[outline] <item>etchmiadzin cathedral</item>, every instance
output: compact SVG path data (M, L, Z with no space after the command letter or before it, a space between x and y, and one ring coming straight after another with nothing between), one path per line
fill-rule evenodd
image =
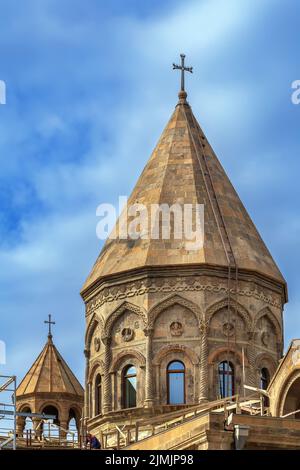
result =
M75 419L80 432L89 432L98 437L105 449L216 449L300 449L300 340L293 340L284 356L283 331L283 309L288 299L286 282L230 181L194 115L184 87L184 74L192 70L184 64L184 55L179 66L173 66L181 71L181 87L175 109L133 190L127 205L139 203L149 208L151 204L204 204L204 241L203 248L188 250L183 239L134 239L108 238L81 290L86 315L85 356L85 384L83 388L56 349L50 331L45 347L17 388L18 411L55 413L62 429L66 429L71 418ZM22 434L25 423L24 418L18 416L17 431ZM37 434L43 432L36 418L33 424Z

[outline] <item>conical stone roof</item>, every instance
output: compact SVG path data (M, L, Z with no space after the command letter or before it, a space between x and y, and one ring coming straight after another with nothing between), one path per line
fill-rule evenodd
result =
M204 204L204 245L201 249L187 251L182 240L147 239L125 240L119 238L112 240L108 238L83 288L82 293L94 283L104 277L142 267L153 266L208 265L226 267L230 265L265 276L286 285L283 277L220 163L193 114L191 106L186 102L186 92L179 92L179 101L136 185L128 201L128 208L131 204L140 203L149 206L154 203L171 205L175 203L186 204Z
M72 395L83 398L84 391L81 385L67 364L62 357L53 343L51 335L49 335L48 340L43 349L19 385L16 393L17 397L34 394L43 393L51 394L52 393L63 393Z

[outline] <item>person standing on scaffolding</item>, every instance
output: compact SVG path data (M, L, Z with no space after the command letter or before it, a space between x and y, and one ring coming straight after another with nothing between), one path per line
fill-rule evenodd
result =
M101 449L101 445L99 441L96 436L95 436L90 433L88 435L87 433L87 438L86 442L87 444L87 448L89 448L92 450L99 450Z

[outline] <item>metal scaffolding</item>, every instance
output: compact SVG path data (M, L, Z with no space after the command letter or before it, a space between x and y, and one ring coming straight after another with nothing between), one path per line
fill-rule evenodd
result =
M35 431L30 430L26 432L26 437L22 436L17 436L17 417L28 418L36 418L40 420L39 426L45 426L44 434L40 445L51 444L55 444L59 446L70 447L80 447L79 436L77 430L68 429L64 429L60 426L55 425L53 422L57 417L56 416L43 413L36 413L17 411L16 406L16 376L10 376L0 375L0 450L7 448L15 450L17 445L29 447L32 443L37 441L37 436ZM64 439L59 438L62 431L70 438Z
M6 428L0 427L0 435L1 439L0 444L0 449L10 446L15 450L16 448L16 418L17 414L16 409L16 376L4 376L0 375L0 389L1 395L0 408L0 420L4 419L10 423L12 422L12 428Z

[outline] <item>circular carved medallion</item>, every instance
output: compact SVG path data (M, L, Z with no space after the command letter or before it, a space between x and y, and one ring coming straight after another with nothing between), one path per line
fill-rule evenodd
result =
M171 323L170 327L170 331L172 336L181 336L183 333L183 327L181 323L176 321L172 323Z
M231 323L226 322L226 323L223 324L223 332L225 336L232 336L234 333L234 325Z
M132 340L134 336L134 331L130 328L124 328L122 331L121 335L124 342L128 342Z

